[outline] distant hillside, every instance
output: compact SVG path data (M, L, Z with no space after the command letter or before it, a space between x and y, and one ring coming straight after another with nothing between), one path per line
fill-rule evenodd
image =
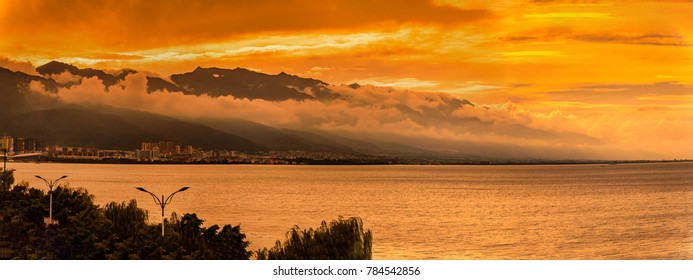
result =
M133 149L144 139L162 139L163 135L158 135L144 130L115 115L102 114L71 108L58 108L60 109L44 110L21 114L0 120L2 131L10 135L40 139L47 143L62 145L119 149Z
M189 144L199 148L207 149L250 150L259 150L260 146L247 139L200 125L185 122L166 117L148 113L131 112L126 110L116 110L108 113L95 112L78 106L65 106L60 108L30 112L0 119L0 130L10 135L41 139L47 143L72 146L97 147L107 149L126 149L131 150L139 147L142 141L171 141L183 144ZM117 111L121 114L112 114Z
M33 76L20 72L15 72L4 68L0 68L0 117L4 117L33 110L55 104L55 100L42 95L29 92L28 85L33 81L37 81L44 85L47 90L52 91L58 90L55 81L41 77Z
M208 120L200 122L229 133L236 133L245 137L269 150L285 151L292 150L317 151L348 152L354 152L354 147L338 143L329 139L306 132L284 130L271 127L249 121L236 119L237 120Z

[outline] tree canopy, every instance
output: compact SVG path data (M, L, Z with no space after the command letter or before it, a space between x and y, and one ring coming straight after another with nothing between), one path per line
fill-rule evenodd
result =
M111 202L102 207L96 205L87 190L61 185L53 189L53 217L59 224L47 225L43 222L49 208L49 195L38 189L30 188L27 182L0 190L0 259L69 259L78 260L97 259L201 259L246 260L252 258L253 252L247 250L250 244L239 225L231 225L203 227L204 221L194 213L186 213L180 217L174 212L164 225L166 234L162 238L159 224L148 224L148 212L138 207L135 200L119 203ZM297 226L287 233L287 240L283 243L278 241L273 248L256 251L256 259L371 259L372 232L364 229L360 218L340 218L327 224L324 220L318 229L302 230ZM13 170L7 170L1 179L9 185L14 184Z
M179 220L175 212L166 224L166 235L162 237L159 229L161 225L147 224L148 212L138 207L135 200L120 203L112 202L100 207L93 202L93 197L84 189L76 189L62 185L53 189L53 199L54 219L58 221L58 225L44 225L44 217L48 215L49 201L48 195L41 190L31 188L24 183L4 190L0 191L0 259L212 259L249 259L253 252L247 250L249 244L239 226L226 225L220 228L217 224L207 228L202 227L204 221L198 218L196 214L184 214ZM2 179L13 183L12 173Z

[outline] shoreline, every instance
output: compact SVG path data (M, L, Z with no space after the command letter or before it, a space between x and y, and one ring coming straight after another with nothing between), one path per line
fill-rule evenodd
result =
M662 163L680 163L693 162L691 159L655 160L475 160L463 161L445 160L423 161L400 159L395 159L388 161L368 161L344 159L336 160L327 159L323 160L304 159L300 159L290 162L276 162L272 163L264 162L236 161L229 162L219 161L198 161L192 162L170 161L146 161L127 159L57 159L53 158L48 160L11 160L7 162L37 163L35 164L48 163L98 164L152 165L309 165L324 166L337 165L350 166L373 165L448 165L452 166L457 165L482 166L495 165L523 165L527 166L540 165L580 165L597 164L610 165L633 164Z

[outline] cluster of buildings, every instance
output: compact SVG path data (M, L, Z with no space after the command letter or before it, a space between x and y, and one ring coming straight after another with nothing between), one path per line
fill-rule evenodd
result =
M54 145L47 145L42 152L44 156L50 159L102 159L106 158L119 159L135 159L134 152L121 150L103 150L92 147L70 147Z
M107 159L116 159L154 161L164 161L171 160L188 161L193 156L198 155L198 151L191 145L182 146L169 142L164 141L151 143L147 142L141 143L141 149L131 150L106 150L93 147L78 147L54 145L47 145L33 138L12 137L4 134L0 139L0 154L6 154L12 158L21 158L21 156L34 154L39 155L43 158L52 159L100 160Z
M324 164L339 163L377 163L390 162L392 158L387 156L380 156L343 152L328 152L295 150L287 151L263 151L251 153L223 150L211 150L207 151L195 148L191 145L180 145L170 141L148 142L142 142L138 150L106 150L93 147L75 147L44 144L33 138L14 138L6 135L0 138L1 149L9 155L11 160L17 160L32 161L37 160L81 162L106 161L135 162L203 163L233 163L256 164L312 164L317 163Z
M138 159L150 160L173 159L181 160L184 159L189 158L194 155L195 151L194 147L190 145L183 146L175 144L169 141L162 141L158 142L141 142L141 148L134 151L134 157Z
M6 152L8 155L19 154L40 152L43 151L42 143L33 138L23 138L19 137L15 138L7 135L3 135L0 139L0 149L2 149L2 152Z

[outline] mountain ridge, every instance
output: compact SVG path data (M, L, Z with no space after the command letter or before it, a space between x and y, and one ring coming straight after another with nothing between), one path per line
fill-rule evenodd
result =
M542 155L542 149L509 142L505 144L450 140L441 141L439 136L423 134L392 134L396 131L381 132L376 129L355 131L349 129L339 131L339 126L349 127L361 124L361 118L368 119L367 113L384 114L385 120L375 119L376 124L395 125L406 123L444 133L452 131L518 140L530 143L546 142L564 145L601 145L601 140L583 134L534 128L520 123L499 122L483 114L488 114L467 100L443 93L423 93L357 84L334 86L320 80L292 75L283 72L272 75L238 67L233 69L196 67L193 71L171 75L170 79L146 75L146 86L144 94L175 92L198 97L207 104L223 96L245 101L238 102L227 99L221 101L234 106L213 106L218 110L234 110L257 99L264 100L278 106L300 106L301 110L320 109L314 112L288 110L297 115L288 117L306 117L303 127L276 126L255 122L256 115L246 115L231 119L227 117L215 117L216 111L204 112L204 107L184 109L200 110L194 114L207 117L189 117L185 120L174 118L175 114L144 112L148 109L139 105L137 110L95 105L65 111L64 104L58 97L58 89L67 93L81 81L60 84L54 79L66 72L81 77L97 77L106 87L99 100L110 96L108 84L117 85L115 94L122 95L128 83L118 84L128 76L139 72L128 69L112 74L97 69L81 68L61 62L53 61L36 68L42 76L35 76L2 68L0 74L0 99L8 109L0 111L0 130L34 135L67 131L84 137L57 139L69 144L84 144L99 143L102 148L117 147L123 143L137 147L132 135L119 132L114 128L129 131L141 138L136 142L151 141L174 141L183 144L192 144L201 148L249 151L267 150L286 151L295 150L374 154L454 154L466 157L477 155L500 156L504 153L516 157L523 155L534 158L556 157L552 155ZM81 132L69 127L70 123L78 123L86 129L101 129L104 133ZM46 92L38 93L27 86L36 82L42 84ZM66 115L49 121L45 116L48 112ZM580 155L585 153L565 153L556 148L550 152L557 155ZM89 87L80 87L76 94L89 94ZM198 101L187 97L172 96L175 100ZM53 124L57 130L48 130L42 122ZM133 100L148 100L132 95ZM338 129L324 129L329 127L335 125ZM364 123L368 129L372 123ZM293 100L301 103L283 102ZM155 98L166 98L164 94Z

